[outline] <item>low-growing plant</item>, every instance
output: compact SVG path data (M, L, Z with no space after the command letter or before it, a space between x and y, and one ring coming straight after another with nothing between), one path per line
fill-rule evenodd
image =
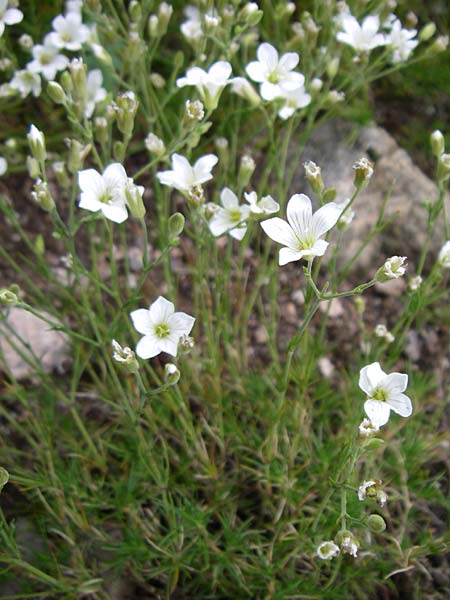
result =
M436 198L411 198L426 205L425 241L418 256L405 257L398 238L398 256L381 256L362 279L355 268L368 243L392 223L383 205L374 226L349 257L339 258L352 235L352 222L376 168L366 156L347 168L354 173L352 197L339 199L335 187L325 185L320 167L304 155L304 146L319 124L351 111L367 95L371 82L446 49L448 38L438 35L434 24L401 23L390 1L314 2L308 12L294 3L183 3L67 1L61 15L47 2L40 21L36 3L5 2L0 2L2 69L8 79L0 89L5 115L13 115L17 135L4 140L2 170L6 178L0 208L17 245L14 253L5 242L0 245L0 260L15 277L1 289L2 442L1 578L5 598L334 598L421 597L421 573L429 574L429 560L448 551L448 535L439 513L449 508L439 463L446 440L443 394L434 373L413 368L404 351L408 332L415 323L448 324L446 305L450 248L446 202L450 160L441 131L431 134L431 148L436 161ZM381 286L407 276L408 280L395 311L372 327L367 304ZM45 235L24 224L8 182L33 179L31 210L44 224ZM329 330L330 312L339 300L344 304L341 330L357 319L352 348L339 352L339 336ZM31 317L58 355L58 374L18 324ZM7 357L12 351L25 366L26 376L15 371ZM292 293L300 308L291 320L285 318ZM299 170L305 173L305 189L291 190ZM443 239L439 255L433 255L435 237ZM415 576L402 584L401 573Z

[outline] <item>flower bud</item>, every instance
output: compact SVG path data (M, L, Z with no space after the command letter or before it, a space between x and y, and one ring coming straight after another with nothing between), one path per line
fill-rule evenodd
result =
M47 86L47 92L50 98L57 104L64 104L67 100L66 95L61 85L54 81L50 81Z
M0 468L0 491L2 490L4 486L8 483L9 479L9 474L7 470L5 468L1 467Z
M444 153L445 147L445 138L440 130L435 130L430 136L430 142L433 155L438 158Z
M149 37L154 38L158 36L159 34L159 20L157 15L153 14L149 16L148 23L148 29Z
M192 100L187 100L185 104L185 109L184 118L187 123L191 123L197 121L201 121L204 116L204 104L199 100L190 101Z
M437 54L442 52L446 50L448 46L449 42L449 36L443 35L437 37L429 49L429 53L433 55L433 54Z
M435 34L436 30L436 26L434 22L429 22L423 27L419 33L419 41L424 42L428 41Z
M10 289L6 288L1 288L0 291L0 303L2 304L13 305L18 303L19 299L16 293Z
M155 88L160 89L164 88L164 87L166 83L165 79L158 73L156 72L152 72L149 77L150 81Z
M332 105L336 104L345 100L345 93L340 91L334 90L330 90L327 95L326 99L328 104Z
M437 178L439 182L443 182L447 180L450 176L450 154L444 153L439 156L437 171Z
M383 518L379 515L375 514L372 514L368 517L367 522L368 526L370 530L376 533L380 533L384 531L386 528L386 524Z
M84 146L77 140L67 138L65 141L69 149L69 152L67 162L67 167L70 173L74 174L78 172L83 166L84 161L91 149L91 143Z
M130 373L136 373L139 369L139 365L134 352L128 347L122 347L117 341L113 339L111 343L113 347L113 359L117 362L122 364Z
M159 24L160 30L159 35L163 35L167 30L168 25L173 12L173 7L166 2L162 2L158 8L158 14Z
M34 45L33 39L30 35L26 34L22 34L19 39L19 44L23 50L27 51L32 49Z
M186 335L182 335L179 341L179 348L182 353L187 354L194 348L195 344L194 339L190 336Z
M94 125L95 135L100 144L105 145L108 140L108 120L104 117L96 117L94 120Z
M337 73L339 68L340 60L338 57L336 57L332 59L327 63L326 70L327 74L331 81L335 77Z
M157 156L161 156L164 154L166 149L163 140L161 139L153 133L149 133L145 139L145 145L147 150L152 154Z
M238 176L238 182L240 187L244 188L248 184L253 173L256 167L256 164L253 158L249 154L244 154L241 158L239 171Z
M43 179L38 179L35 184L32 192L31 193L32 198L38 203L43 210L50 212L55 208L55 203L53 198L48 188L48 183L42 180Z
M248 80L242 77L236 77L231 80L231 88L232 92L244 98L254 106L261 104L261 99L259 95L254 88L248 81Z
M136 185L131 178L128 178L125 187L125 193L127 205L130 210L131 214L136 218L142 221L144 218L146 211L143 201L142 196L144 191L144 187Z
M182 213L176 212L169 217L168 221L168 225L169 237L170 241L174 241L180 236L183 231L185 223L185 218Z
M34 157L28 156L26 160L26 164L28 172L31 178L36 179L40 176L40 168L39 163Z
M44 162L46 158L46 154L45 141L44 134L39 130L32 124L30 127L29 133L27 135L28 143L32 154L36 160L40 162Z
M392 257L386 260L384 264L376 273L375 278L380 282L384 282L392 279L396 279L402 277L405 273L406 269L406 265L404 266L407 257L392 256Z
M352 556L356 558L359 546L359 543L355 536L348 530L342 530L337 534L336 538L336 542L339 546L341 551Z
M310 91L314 92L312 93L319 93L323 86L323 82L322 79L318 78L315 78L311 81L310 86Z
M385 444L384 440L380 438L372 437L364 443L364 449L368 451L375 451L377 450ZM373 431L378 431L379 429L379 428L375 429ZM361 432L361 424L360 426L360 434ZM367 432L370 428L366 428Z
M64 71L61 76L60 78L60 82L63 88L67 94L71 94L73 91L73 82L70 74L69 71Z
M87 93L87 68L82 59L80 58L75 58L69 63L68 67L71 77L73 85L73 96L75 101L81 104L84 104Z
M133 130L135 117L139 104L134 93L134 92L129 91L121 94L116 98L117 111L116 116L118 129L126 136L131 136Z
M324 190L324 184L321 173L321 168L317 164L312 161L306 161L304 164L306 178L310 185L314 193L319 194Z
M57 181L60 186L64 189L69 188L70 184L69 178L66 170L64 161L57 161L52 164L52 169L55 175Z
M365 188L368 184L373 174L373 164L367 158L363 157L356 162L353 166L354 171L355 169L354 184L355 188L360 189Z
M141 20L142 16L142 11L140 2L136 0L132 0L129 5L128 7L128 11L130 18L132 21L137 23Z
M444 244L440 250L438 257L438 265L443 268L447 269L450 268L450 240L447 240Z
M178 368L172 363L167 363L164 368L164 380L166 384L171 385L176 385L180 379L181 374Z

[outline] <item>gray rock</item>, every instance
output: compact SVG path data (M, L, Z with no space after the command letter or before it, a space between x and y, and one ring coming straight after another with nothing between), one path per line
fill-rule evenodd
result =
M366 157L374 163L374 173L368 187L361 192L354 205L356 217L343 236L338 264L342 265L351 257L375 224L385 197L390 195L386 208L386 217L396 215L395 221L373 239L358 259L354 269L369 276L391 255L407 256L410 264L409 272L413 275L414 267L425 239L427 212L424 206L425 201L435 201L438 196L437 186L414 164L409 156L386 131L377 126L360 127L338 120L323 124L315 131L305 147L298 164L302 165L307 160L314 160L322 169L322 175L326 186L338 189L336 201L340 202L350 197L353 190L354 164L359 158ZM299 166L290 189L290 193L308 192L309 186L305 179L303 167ZM442 228L437 227L430 244L430 250L433 260L444 240ZM447 214L450 214L450 199L447 194ZM291 155L292 162L296 159L293 148Z
M21 308L12 306L5 314L6 318L0 317L0 351L8 368L16 379L20 380L30 377L36 370L36 360L44 371L49 373L56 370L63 373L69 361L70 342L67 335L59 331L52 330L48 323ZM56 319L50 315L43 313L44 317L56 322Z

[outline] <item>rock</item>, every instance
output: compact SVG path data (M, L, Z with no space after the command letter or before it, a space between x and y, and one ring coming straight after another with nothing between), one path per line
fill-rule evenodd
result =
M375 289L381 294L387 296L400 297L404 293L406 286L405 282L403 278L398 278L396 279L392 279L382 283L379 282L375 284Z
M319 306L319 310L325 314L328 310L328 315L330 319L341 317L344 315L344 309L342 303L338 298L335 298L330 301L322 302Z
M69 361L69 353L70 345L68 336L62 332L52 330L48 323L19 307L11 307L6 313L6 319L0 318L0 349L8 368L16 379L21 380L31 376L37 369L33 366L38 359L42 369L48 373L53 371L64 372ZM45 318L56 321L54 317L46 313L42 313ZM14 333L9 331L9 327Z
M409 156L384 129L374 126L360 128L343 120L333 120L317 128L306 145L299 161L293 145L291 151L291 162L301 165L307 160L314 160L321 168L326 187L335 187L337 191L336 201L340 202L350 197L353 191L354 163L365 155L374 163L374 173L368 187L361 192L353 206L356 214L355 218L343 236L338 265L342 266L355 252L375 224L385 198L389 196L384 217L396 216L395 220L380 234L375 237L364 250L353 268L368 278L391 255L407 256L410 263L409 271L412 275L425 239L427 212L423 205L425 201L435 201L438 196L437 187L412 161ZM304 175L303 167L299 167L289 190L289 194L304 192L314 197ZM430 243L430 252L433 260L444 241L442 230L437 226ZM447 214L450 214L450 198L447 194Z

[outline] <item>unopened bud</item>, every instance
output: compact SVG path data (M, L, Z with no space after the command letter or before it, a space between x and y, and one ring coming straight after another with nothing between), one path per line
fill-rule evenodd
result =
M116 100L117 110L116 116L117 120L117 126L122 133L127 136L131 136L133 130L135 117L139 104L134 93L135 92L128 91L119 95Z
M158 36L159 34L159 20L157 15L153 14L149 16L148 23L148 32L150 37L153 38Z
M171 385L176 385L180 379L181 374L178 368L172 363L167 363L164 368L164 380L166 384Z
M95 134L98 141L103 145L107 144L108 138L108 120L104 117L96 117L94 120L94 124Z
M36 201L43 210L50 212L55 208L55 203L51 194L48 188L48 183L42 180L43 179L38 179L35 184L32 192L31 193L32 198Z
M16 293L15 293L10 289L6 288L2 288L1 290L0 288L0 303L3 304L11 305L19 303L19 299Z
M405 262L407 259L407 257L392 256L392 257L385 261L384 265L376 272L375 278L380 282L385 282L392 279L396 279L401 277L405 274L406 268Z
M190 352L191 352L195 345L194 339L190 336L186 335L182 335L179 341L179 348L182 353L186 354Z
M169 217L168 222L168 228L170 241L174 241L180 236L183 231L185 223L185 218L182 213L176 212Z
M64 104L67 100L66 95L61 85L54 81L50 81L47 86L47 92L50 98L57 104Z
M33 48L34 44L33 39L30 35L26 34L22 34L19 39L19 44L23 50L30 50Z
M384 531L386 528L386 523L382 517L380 515L376 514L372 514L368 517L367 522L368 526L370 530L376 533L380 533Z
M144 187L136 185L131 178L128 178L127 182L125 186L125 194L128 207L132 215L139 220L143 220L146 212L142 197L144 191Z
M140 2L136 0L132 0L129 5L128 10L129 16L132 21L137 23L141 20L142 16L142 11Z
M449 44L449 36L443 35L437 37L429 49L430 54L437 54L442 52L446 50Z
M248 184L253 173L256 167L256 164L253 158L249 154L244 154L241 158L239 171L238 178L239 186L243 188Z
M432 38L436 31L436 27L435 23L431 22L429 22L422 28L420 32L418 37L421 42L425 42Z
M161 31L160 32L160 36L167 31L167 27L173 12L173 7L166 2L162 2L158 8L158 15L160 27Z
M449 179L450 175L450 154L444 153L440 155L438 162L437 177L439 182L445 181Z
M359 160L352 166L355 171L354 180L354 184L355 188L360 189L365 188L368 184L373 174L373 164L368 159L363 157Z
M0 491L2 490L4 486L8 483L9 479L9 474L7 470L5 468L1 467L0 468Z
M332 59L327 63L326 70L327 74L330 79L334 79L337 73L339 68L340 60L338 57L336 57Z
M430 142L433 155L438 159L443 153L445 149L445 138L440 130L435 130L430 137Z
M28 143L32 154L36 160L40 162L44 162L46 158L46 154L45 141L44 134L39 130L32 124L30 127L29 133L27 135Z
M304 163L304 166L306 178L310 185L314 193L319 194L324 190L324 184L321 173L321 168L314 162L309 160Z
M310 86L310 90L315 93L319 93L323 86L323 81L319 78L315 78L311 81Z
M40 167L39 163L34 157L28 156L26 160L26 164L28 172L31 178L35 179L39 178L40 174Z
M409 29L413 29L417 26L418 20L417 16L413 11L409 11L406 16L405 19L405 27Z
M63 189L67 189L70 185L69 178L65 167L65 163L62 161L57 161L52 164L52 168L58 183Z
M154 72L150 74L150 81L155 88L160 89L161 89L165 86L166 82L164 78L158 73Z
M84 146L77 140L68 138L65 141L69 149L69 152L67 162L67 167L70 173L74 174L81 170L85 159L89 153L91 149L91 144Z
M165 152L166 149L163 140L157 136L153 133L149 133L145 139L145 146L150 153L158 156L162 156Z

